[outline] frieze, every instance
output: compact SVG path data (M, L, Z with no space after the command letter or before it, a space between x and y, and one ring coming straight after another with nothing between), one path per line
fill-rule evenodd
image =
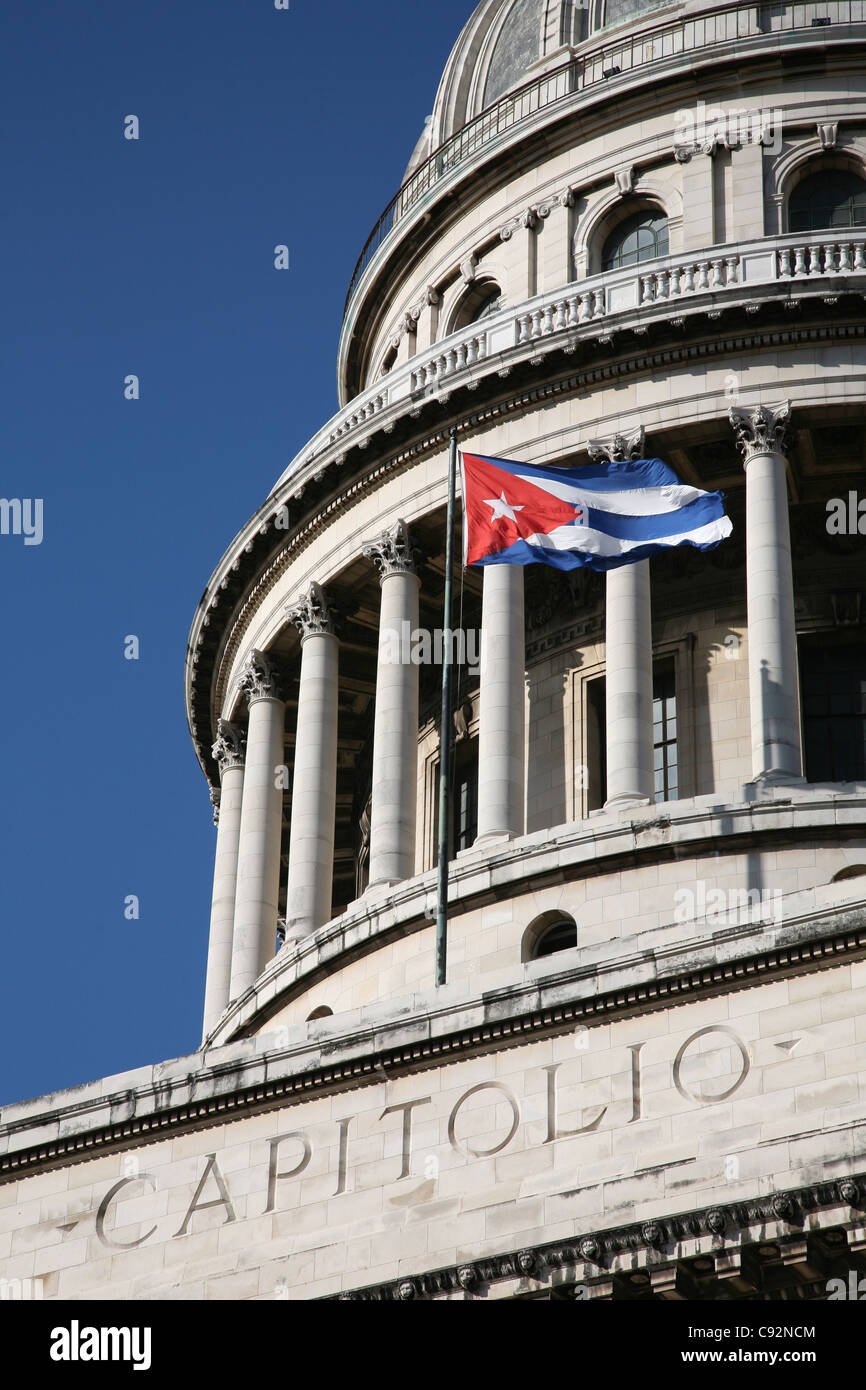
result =
M697 1208L653 1222L636 1222L578 1237L571 1243L560 1241L532 1246L466 1264L449 1266L414 1276L330 1295L320 1301L399 1301L422 1300L463 1290L481 1295L489 1287L518 1277L540 1283L549 1278L549 1272L568 1271L583 1282L606 1274L619 1255L636 1255L645 1269L658 1269L659 1251L665 1251L665 1265L694 1258L694 1242L705 1235L714 1239L708 1254L715 1266L727 1256L739 1256L750 1236L755 1245L763 1238L762 1226L781 1220L794 1228L803 1225L807 1216L819 1219L822 1213L834 1213L833 1231L853 1232L862 1222L866 1173L837 1181L817 1182L796 1190L710 1208ZM837 1209L841 1204L852 1208L850 1226L838 1227ZM780 1254L793 1242L780 1237ZM812 1231L823 1230L820 1218Z

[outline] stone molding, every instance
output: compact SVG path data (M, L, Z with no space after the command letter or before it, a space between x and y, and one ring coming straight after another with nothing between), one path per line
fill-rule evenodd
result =
M702 1256L712 1262L714 1275L739 1269L742 1250L749 1244L778 1243L783 1256L802 1239L801 1232L808 1219L810 1235L839 1226L856 1242L866 1204L866 1172L839 1179L816 1182L795 1190L758 1196L750 1200L704 1208L696 1207L671 1216L583 1233L575 1232L573 1238L516 1248L504 1254L481 1258L332 1295L315 1301L425 1301L465 1292L481 1296L498 1283L515 1280L534 1281L537 1292L560 1270L565 1276L556 1282L589 1285L590 1297L611 1297L613 1278L651 1270L651 1292L667 1292L675 1282L663 1276L675 1273L675 1266ZM778 1231L778 1225L793 1227L792 1231ZM620 1268L620 1258L626 1257L626 1267ZM845 1216L839 1208L850 1208Z
M408 1075L428 1064L437 1064L627 1016L637 1008L663 1007L786 976L801 969L829 968L866 955L866 930L859 912L832 931L806 940L801 927L771 948L762 943L754 953L698 966L692 951L685 947L681 969L668 975L591 989L583 999L563 1000L564 973L532 982L519 1001L496 995L471 1006L456 998L448 1010L438 996L430 1009L414 1008L408 1035L405 1015L386 1021L377 1005L369 1022L359 1026L356 1016L347 1016L345 1040L308 1041L282 1051L256 1050L257 1038L221 1047L213 1064L200 1055L152 1067L152 1082L111 1093L102 1089L106 1082L94 1083L90 1101L79 1096L44 1113L25 1101L26 1117L1 1126L0 1182L93 1156L106 1149L164 1139L167 1133L193 1131L238 1116L284 1107L292 1101L380 1080L384 1070L388 1076ZM27 1145L26 1133L37 1127L40 1141ZM17 1133L24 1141L19 1148L11 1147Z
M312 636L324 635L335 636L334 622L335 616L324 589L317 582L312 582L301 600L297 603L286 607L285 614L287 621L295 625L301 634L302 643Z
M415 557L408 528L404 520L400 519L389 529L384 531L375 539L362 546L362 555L376 564L382 580L394 574L416 574Z
M731 407L729 413L730 422L735 432L737 446L743 455L746 466L755 455L778 454L785 458L792 441L791 421L792 417L791 401L786 401L774 407L759 405L751 407Z

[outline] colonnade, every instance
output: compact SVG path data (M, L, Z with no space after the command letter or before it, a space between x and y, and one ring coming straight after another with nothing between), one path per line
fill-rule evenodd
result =
M220 770L218 830L203 1034L208 1037L226 1006L253 985L276 950L282 823L285 705L278 672L263 653L252 651L237 683L250 708L247 732L220 719L214 755ZM797 657L786 473L790 406L733 408L729 414L746 470L748 637L753 776L757 779L801 777ZM362 548L380 573L381 603L373 755L369 890L410 879L415 867L418 743L418 665L395 654L394 635L418 628L419 584L408 527L401 521ZM299 941L330 920L336 809L339 641L328 594L314 583L300 601L287 608L286 617L302 634L289 856L286 940ZM478 845L516 839L524 832L525 702L524 572L520 566L492 565L484 568L479 722ZM653 797L653 690L649 562L645 560L609 571L606 576L606 682L607 808L647 804ZM598 460L644 456L643 431L590 444L591 455Z

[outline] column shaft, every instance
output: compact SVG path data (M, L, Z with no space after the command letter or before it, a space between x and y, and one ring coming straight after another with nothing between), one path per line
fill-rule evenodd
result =
M338 642L332 632L311 632L303 638L292 803L286 930L287 940L306 936L329 920L331 916L335 831L338 713Z
M798 666L786 466L786 456L791 420L790 402L775 406L731 407L730 417L746 467L746 548L748 644L753 774L756 778L775 775L802 778Z
M649 561L645 560L608 571L606 578L606 702L607 806L618 806L652 799L653 697L651 612Z
M226 768L222 775L214 875L203 1028L203 1039L209 1036L229 1002L230 992L234 921L244 770L242 764Z
M798 777L802 775L796 633L785 458L779 453L754 454L746 463L747 545L747 612L753 772L756 777L773 773Z
M405 640L417 627L419 615L419 579L413 572L396 572L382 576L382 590L374 733L369 884L399 882L412 876L415 866L418 724L418 666L410 660L410 641Z
M231 999L238 998L254 983L275 953L278 913L282 812L282 790L279 770L284 762L285 707L283 701L272 696L251 696L239 841L239 851L231 980Z
M478 793L478 841L488 837L518 837L525 832L525 664L524 575L522 566L495 564L485 566L483 584Z

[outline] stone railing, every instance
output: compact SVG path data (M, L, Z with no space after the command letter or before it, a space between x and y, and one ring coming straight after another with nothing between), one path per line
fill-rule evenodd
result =
M709 314L744 301L750 308L758 291L764 296L774 283L786 298L796 286L805 289L818 281L834 279L833 293L846 276L866 275L866 228L841 233L794 234L715 248L705 254L687 253L600 274L493 315L480 327L472 324L397 368L353 400L319 432L281 478L278 487L308 466L341 463L343 452L330 453L340 443L363 446L370 438L370 424L391 431L395 418L408 411L417 414L425 399L468 377L470 381L495 370L505 372L520 359L522 348L532 358L543 342L587 334L603 339L610 329L628 326L629 317L670 318L673 306L687 313L690 302Z
M428 208L429 193L456 170L463 169L497 148L510 133L523 131L542 114L557 117L570 100L579 104L587 94L609 91L618 78L658 80L662 65L714 52L743 40L778 45L780 35L791 35L794 42L833 42L843 37L839 30L866 21L865 0L783 0L776 4L756 4L754 0L733 0L653 23L651 13L634 18L640 22L628 34L597 34L563 65L506 94L456 132L411 174L381 215L365 245L352 276L345 307L346 315L367 268L402 220L416 207Z

